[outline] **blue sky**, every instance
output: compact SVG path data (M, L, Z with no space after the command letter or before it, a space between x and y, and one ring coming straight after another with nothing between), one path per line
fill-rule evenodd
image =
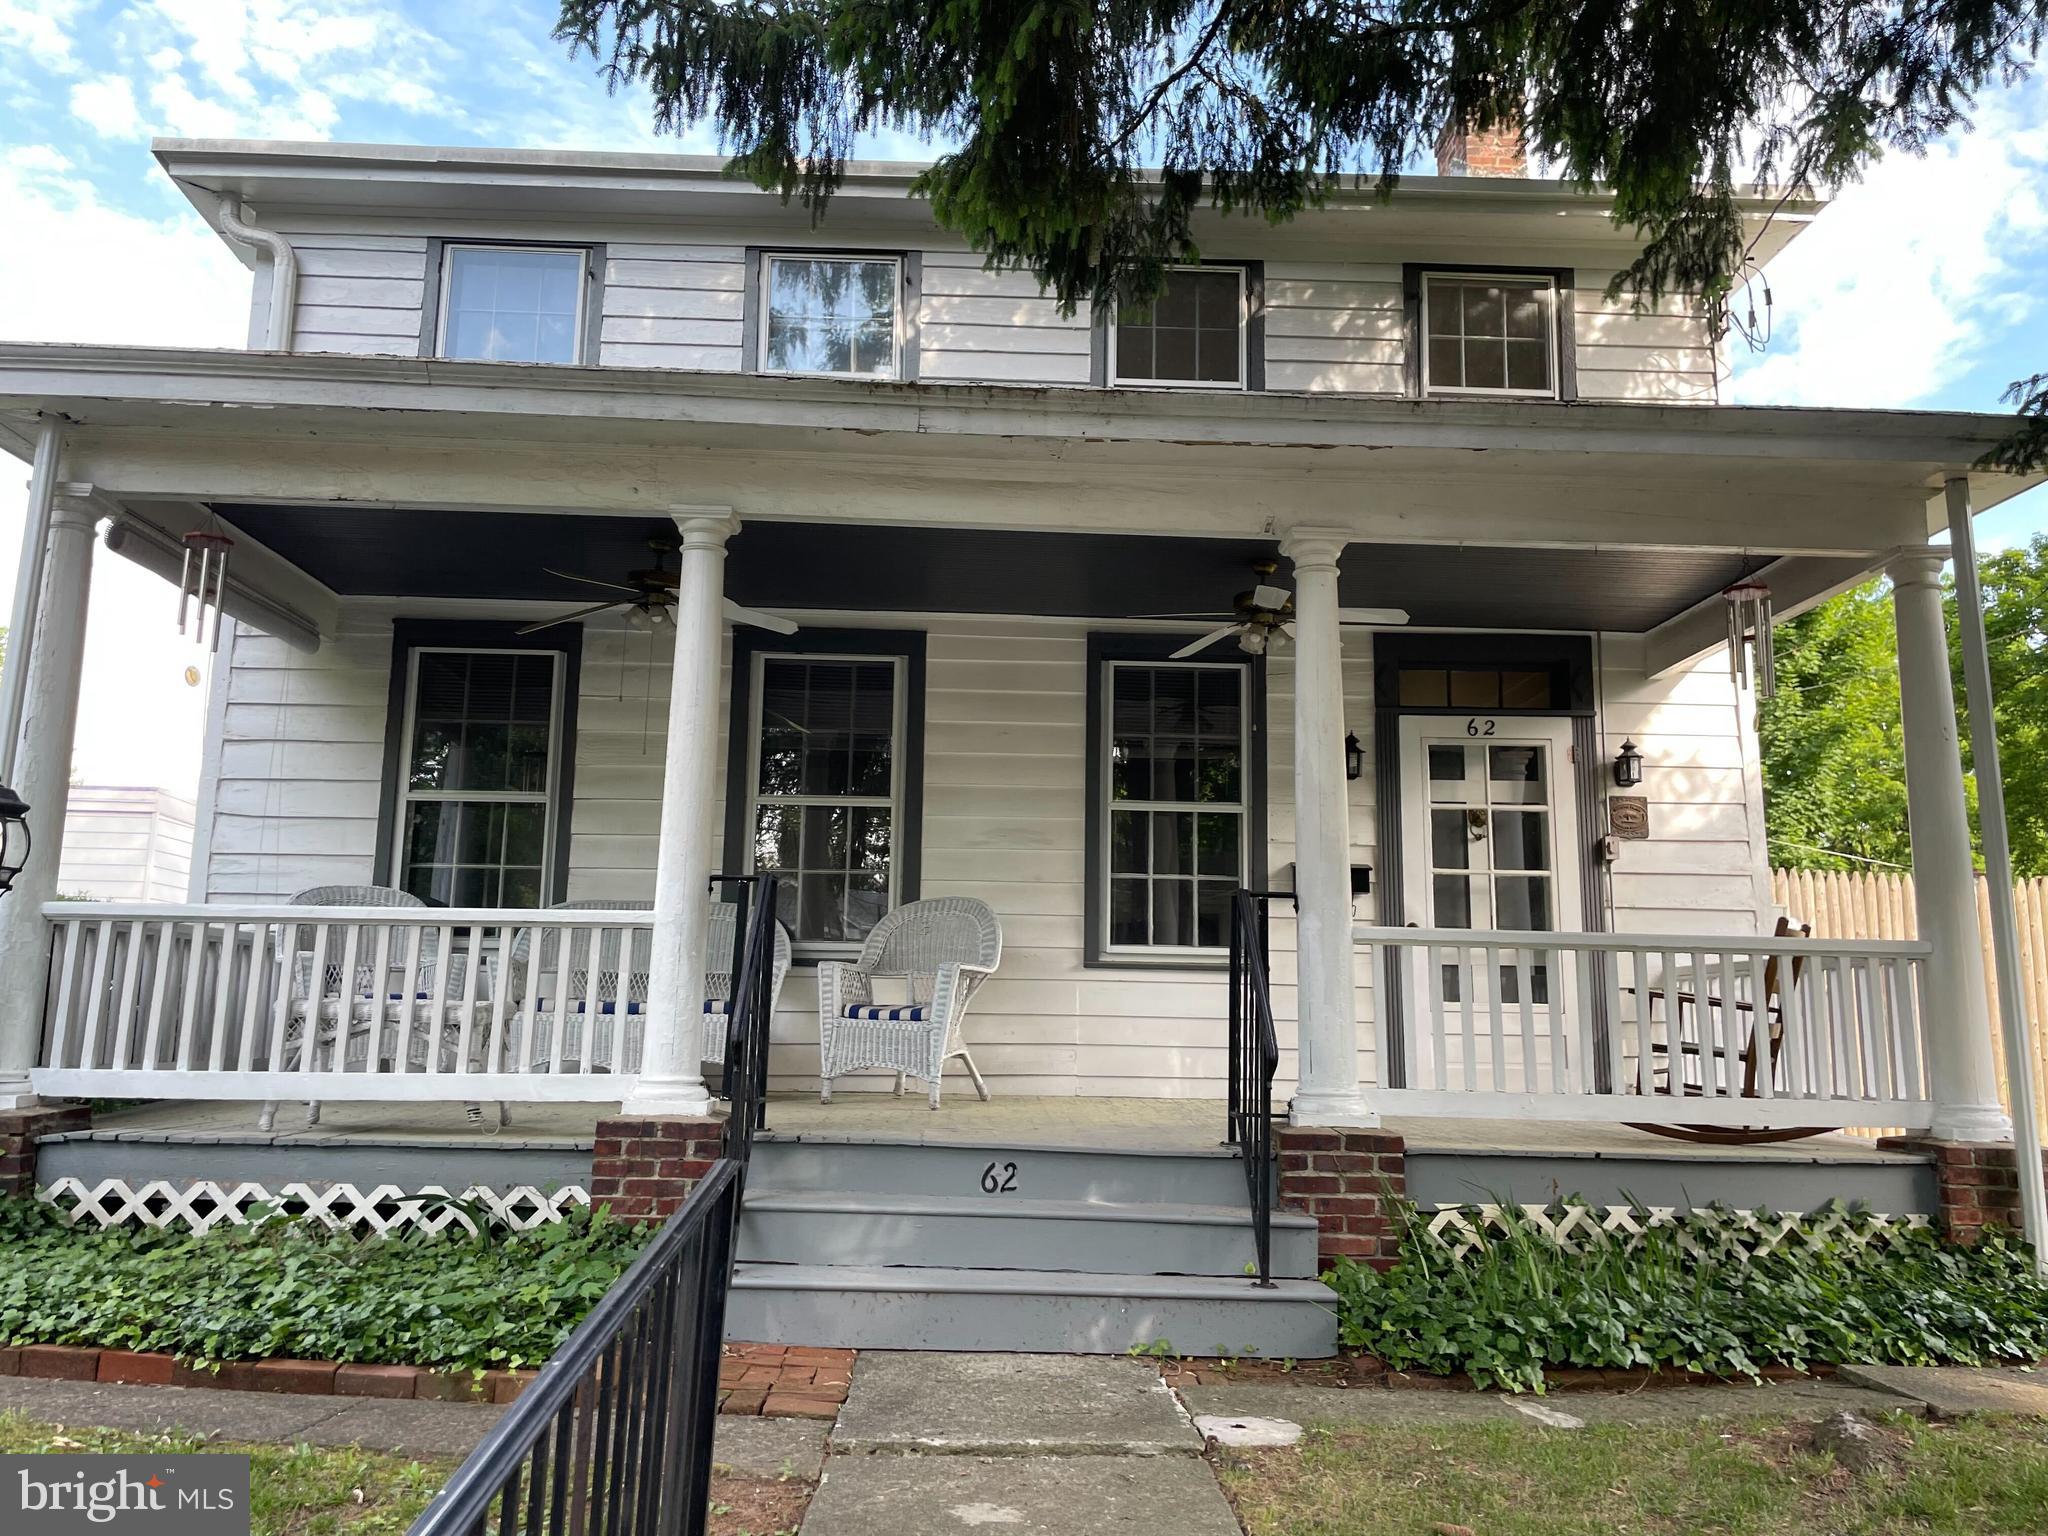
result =
M0 296L0 337L234 347L244 339L250 278L158 171L146 150L152 134L662 150L714 150L707 137L657 139L638 91L609 94L594 65L550 40L553 0L0 0ZM1985 95L1974 132L1877 166L1770 268L1775 333L1765 353L1738 356L1730 397L1752 403L1994 410L2008 381L2048 366L2048 85L2036 80ZM151 782L190 787L197 772L198 694L175 680L189 656L148 642L171 628L169 590L120 561L99 562L77 769L88 782ZM1985 517L1984 542L2000 546L2048 529L2048 489ZM12 495L0 509L0 603L9 597L21 507ZM916 144L891 136L872 147L880 155L916 156Z

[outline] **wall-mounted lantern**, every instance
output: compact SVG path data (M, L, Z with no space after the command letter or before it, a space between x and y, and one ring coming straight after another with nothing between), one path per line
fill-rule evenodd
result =
M1640 784L1642 780L1643 764L1642 754L1632 740L1625 740L1613 764L1614 783L1620 788L1630 788Z
M1345 763L1347 780L1356 781L1363 775L1363 750L1355 732L1348 732L1345 741Z
M0 895L11 889L14 879L26 864L30 850L30 837L27 820L30 809L13 790L0 784Z

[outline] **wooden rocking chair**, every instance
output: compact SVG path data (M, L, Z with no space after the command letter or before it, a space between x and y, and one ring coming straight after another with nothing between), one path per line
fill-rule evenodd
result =
M1762 1028L1756 1018L1756 1003L1693 992L1648 988L1641 994L1654 1005L1655 999L1668 998L1667 1016L1674 1032L1671 1043L1650 1043L1646 1048L1663 1063L1653 1067L1654 1093L1682 1097L1704 1097L1708 1071L1726 1064L1728 1050L1704 1043L1697 1025L1703 1010L1738 1021L1750 1015L1747 1041L1740 1050L1743 1071L1741 1097L1757 1098L1760 1073L1767 1073L1775 1086L1784 1033L1784 1003L1780 985L1782 956L1769 956L1763 973ZM1674 1139L1709 1145L1764 1145L1826 1134L1826 1127L1789 1128L1683 1125L1637 1122L1631 1128ZM1810 938L1811 926L1779 917L1773 937ZM1791 988L1798 987L1806 960L1795 954L1790 967ZM1700 1067L1699 1082L1688 1084L1684 1068L1689 1062ZM1683 1038L1688 1011L1694 1020L1691 1041Z

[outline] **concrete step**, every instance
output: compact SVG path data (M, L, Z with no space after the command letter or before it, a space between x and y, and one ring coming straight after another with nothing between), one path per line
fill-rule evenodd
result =
M737 1266L727 1311L727 1337L757 1342L873 1349L1118 1354L1162 1344L1185 1354L1255 1354L1269 1359L1327 1357L1336 1347L1335 1294L1319 1282L1290 1278L1265 1289L1244 1278L742 1262Z
M837 1191L788 1191L750 1187L740 1229L741 1260L824 1265L934 1265L967 1269L1057 1269L1112 1274L1242 1276L1255 1257L1251 1218L1240 1187L1235 1205L1136 1204L1026 1199L1008 1195L903 1196ZM1272 1226L1272 1272L1277 1276L1312 1279L1317 1273L1317 1224L1303 1213L1275 1211Z
M770 1136L755 1141L749 1172L749 1189L796 1191L835 1191L893 1196L958 1196L1136 1204L1239 1205L1247 1199L1243 1167L1233 1150L1210 1152L1057 1147Z

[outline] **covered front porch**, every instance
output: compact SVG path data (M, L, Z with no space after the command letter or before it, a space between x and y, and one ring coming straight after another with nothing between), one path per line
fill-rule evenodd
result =
M2003 1131L1972 926L1967 827L1929 530L1931 498L1976 457L1975 423L1795 413L1118 397L1118 410L1009 390L606 374L601 416L565 370L260 356L156 370L68 349L8 359L16 421L46 446L47 558L16 783L42 819L59 810L94 529L148 564L200 529L235 541L202 888L191 905L66 905L34 868L0 912L10 989L0 1000L0 1059L17 1091L203 1103L322 1102L322 1132L362 1116L438 1117L467 1137L466 1105L509 1104L508 1136L597 1110L702 1115L713 873L786 872L795 958L776 1018L771 1084L794 1096L819 1086L818 965L851 959L878 912L932 896L983 902L1002 923L1003 959L967 1014L964 1035L995 1096L978 1105L949 1077L936 1125L1010 1113L1090 1124L1109 1107L1196 1099L1217 1140L1232 1057L1225 912L1234 891L1262 892L1275 1097L1300 1125L1494 1121L1673 1152L1628 1125L1829 1131L1876 1126L1987 1140ZM1923 942L1855 945L1773 935L1749 694L1715 657L1731 583L1762 580L1786 613L1883 567L1897 583ZM545 728L537 778L499 789L496 856L457 858L419 828L463 787L431 782L423 655L546 656L544 719L493 722ZM762 700L826 669L886 672L887 715L832 727L834 743L887 760L876 786L774 787ZM592 595L564 576L639 570L653 540L675 545L670 621L632 629L611 613L522 634ZM1286 588L1284 644L1177 655L1267 573ZM1641 838L1614 842L1613 764L1625 738L1642 748ZM834 796L841 834L831 863L774 827ZM850 1091L805 1113L842 1128L921 1114ZM293 905L325 884L407 889L436 906ZM1230 703L1173 715L1182 670L1226 682ZM1144 794L1118 776L1142 752L1168 765ZM726 625L728 599L797 633ZM1166 1106L1128 1117L1174 1144ZM228 402L263 386L261 417Z

